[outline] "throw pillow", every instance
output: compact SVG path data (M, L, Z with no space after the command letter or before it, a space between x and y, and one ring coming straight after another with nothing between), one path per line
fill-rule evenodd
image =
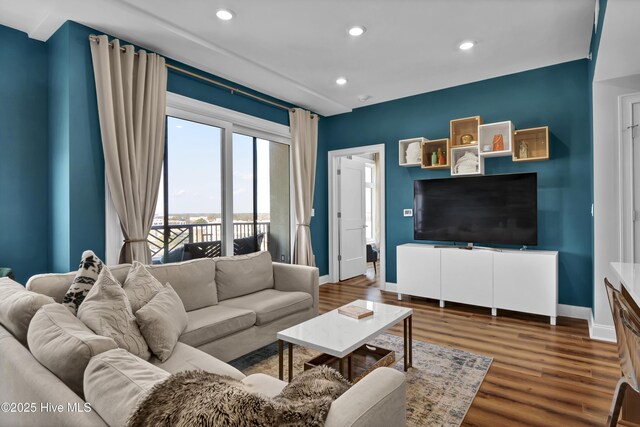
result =
M51 297L26 290L23 286L12 280L6 277L0 279L0 323L24 345L27 346L27 334L30 322L40 307L49 304L56 303Z
M167 282L167 285L162 289L146 304L135 313L136 318L141 332L152 352L162 363L170 357L179 338L182 333L187 326L188 318L182 302L177 294Z
M84 300L78 311L78 318L96 334L112 338L118 346L145 360L150 358L149 348L140 331L133 314L126 294L119 282L113 277L108 267L104 267L101 272L96 282Z
M103 267L102 262L92 251L88 250L82 253L82 257L78 271L71 285L64 296L63 303L75 316L79 307L86 297L97 279Z
M34 316L29 327L28 334L29 348L35 358L77 394L83 397L83 383L84 371L92 357L103 352L117 348L117 344L113 339L95 334L63 305L55 303L43 306Z
M227 376L223 376L203 371L185 371L176 374L157 384L138 402L138 406L129 419L128 427L165 426L182 426L205 427L213 426L258 427L286 426L290 427L323 426L333 399L329 396L301 401L276 400L261 394L252 392L242 382Z
M163 289L162 284L148 271L144 265L137 261L134 261L131 268L128 273L123 285L123 288L130 302L132 311L134 314L142 307L150 301L157 293Z

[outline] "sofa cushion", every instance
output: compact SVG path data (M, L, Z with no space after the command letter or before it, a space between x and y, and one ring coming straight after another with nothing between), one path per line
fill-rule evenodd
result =
M92 358L87 367L84 376L84 388L86 401L91 403L92 409L98 412L107 424L111 426L125 426L129 416L136 408L140 399L157 383L169 377L169 373L129 353L123 349L115 349L100 354Z
M215 262L216 270L216 282L218 286L218 298L221 301L249 294L274 287L272 262L270 253L265 251L244 255L217 258Z
M190 311L217 304L218 302L215 277L216 273L215 262L211 259L206 258L202 259L197 259L173 264L146 266L150 273L161 283L170 283L183 302L186 311Z
M88 250L83 252L78 271L69 288L65 294L63 299L63 303L75 316L79 307L86 297L97 279L103 267L102 262L92 251Z
M180 341L186 344L196 347L216 340L223 337L251 327L256 323L256 315L253 311L245 309L216 305L192 311L187 313L188 321L186 328L180 337Z
M96 355L118 347L113 339L95 334L64 306L60 304L55 303L42 306L33 318L29 327L28 336L29 349L37 360L52 372L79 396L83 396L83 378L85 369L91 358Z
M149 348L140 331L125 292L119 283L112 276L108 267L104 267L101 272L96 283L89 292L78 310L78 318L88 326L91 330L100 335L112 338L118 346L147 361L150 356Z
M70 272L68 273L51 273L34 275L27 281L26 288L31 291L52 297L58 303L62 303L65 295L78 272ZM113 266L109 266L111 272L115 279L121 283L123 283L132 264L120 264Z
M245 378L244 374L230 365L202 351L180 342L178 342L175 347L171 356L168 360L162 362L155 356L150 359L150 363L172 374L184 371L193 370L203 370L212 373L229 376L236 379L241 380Z
M137 261L134 261L123 284L123 288L130 302L132 311L135 314L142 307L150 301L157 293L163 289L163 284L158 281L145 267L145 266Z
M263 325L286 316L312 307L313 303L312 297L308 293L302 292L289 292L279 291L272 289L268 289L248 295L220 302L221 306L240 308L256 312L256 325Z
M164 288L157 292L152 299L135 313L135 316L141 332L153 354L157 356L159 360L166 361L170 356L180 336L187 325L188 319L183 305L179 297L170 285L166 284Z
M45 305L55 303L54 299L50 297L26 290L23 286L12 280L6 277L0 279L0 323L20 341L23 345L27 346L27 334L30 323L33 317L40 308Z

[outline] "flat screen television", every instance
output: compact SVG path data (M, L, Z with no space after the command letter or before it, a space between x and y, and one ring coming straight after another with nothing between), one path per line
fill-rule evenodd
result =
M482 244L524 245L531 246L537 245L537 173L520 173L499 175L422 180L414 180L414 240L422 240Z

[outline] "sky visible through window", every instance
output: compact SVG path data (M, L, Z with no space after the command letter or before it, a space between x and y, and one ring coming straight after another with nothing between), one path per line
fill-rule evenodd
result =
M222 199L221 170L221 128L172 117L167 118L169 185L169 214L207 214L220 215ZM234 205L233 210L235 214L249 213L253 212L253 157L252 138L244 135L234 134L233 155L233 181ZM257 151L258 187L263 190L258 193L259 213L270 213L269 174L269 141L258 140ZM163 192L161 188L156 209L156 215L163 215Z

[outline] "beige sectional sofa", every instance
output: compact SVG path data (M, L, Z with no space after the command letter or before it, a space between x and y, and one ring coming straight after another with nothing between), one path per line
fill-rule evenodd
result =
M278 394L286 383L268 376L256 373L247 377L225 362L234 359L275 341L277 331L318 315L318 273L316 268L272 263L267 252L235 257L193 260L180 263L149 266L147 270L162 283L170 283L182 301L187 313L188 323L169 359L162 362L154 356L147 362L121 349L104 350L111 347L101 344L99 352L89 345L89 356L85 355L82 392L73 392L63 374L59 377L39 362L29 349L25 339L33 312L44 304L60 302L76 273L38 275L30 279L26 287L33 292L22 299L23 313L1 312L3 307L10 307L16 284L8 279L0 279L0 385L0 402L33 403L36 410L29 413L0 412L0 425L72 425L84 426L103 425L122 426L138 401L151 386L172 373L195 369L232 376L242 381L256 391L272 396ZM364 426L403 425L405 417L405 387L403 374L391 369L378 369L333 403L327 422L328 426ZM131 265L121 265L110 268L115 278L123 282ZM50 311L55 319L55 310L43 306L32 324L41 327L43 315ZM90 405L91 411L70 411L69 408L82 408L86 401ZM63 411L46 411L47 406L63 405ZM81 330L71 337L76 341L83 341ZM31 332L30 340L34 337L45 336Z
M278 263L273 263L267 251L254 254L214 259L204 258L172 264L153 265L146 268L162 283L170 283L181 299L189 319L187 328L179 340L227 362L275 341L278 331L318 315L318 273L316 268ZM34 276L27 283L26 288L31 291L50 296L57 302L61 302L76 273L72 272L64 274L47 274ZM118 282L123 283L131 266L124 264L109 268Z

